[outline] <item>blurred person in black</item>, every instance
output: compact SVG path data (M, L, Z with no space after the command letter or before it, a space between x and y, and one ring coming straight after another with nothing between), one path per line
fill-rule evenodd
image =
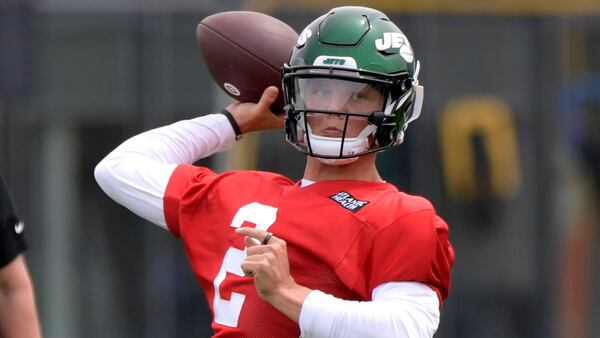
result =
M600 136L597 129L600 124L600 77L597 76L574 81L563 90L559 103L561 108L561 131L565 148L566 187L561 204L566 212L566 227L563 234L559 272L561 285L558 316L561 320L561 330L559 337L563 338L578 337L583 338L596 337L593 333L596 329L593 319L600 310L596 304L599 297L597 283L598 278L597 247L600 222Z
M33 286L22 254L27 247L23 232L24 224L18 217L13 203L1 173L0 174L0 337L7 338L33 338L41 336L37 314Z

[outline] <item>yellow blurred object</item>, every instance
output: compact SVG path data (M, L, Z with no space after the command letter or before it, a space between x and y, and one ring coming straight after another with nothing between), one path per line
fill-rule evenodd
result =
M454 198L464 200L472 200L478 197L477 191L480 184L476 172L475 153L472 141L474 136L481 136L486 157L489 164L489 184L492 196L498 199L507 199L513 196L519 191L521 178L516 133L511 111L508 105L502 100L496 97L483 96L463 98L453 101L447 105L442 114L440 125L440 138L445 182L449 195Z

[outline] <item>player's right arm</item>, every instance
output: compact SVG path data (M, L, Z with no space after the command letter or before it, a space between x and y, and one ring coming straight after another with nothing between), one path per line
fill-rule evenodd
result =
M127 140L107 155L96 167L94 173L97 182L107 195L139 216L162 227L167 228L163 212L163 196L172 173L179 164L191 164L199 159L228 148L235 142L235 136L227 118L221 114L212 114L193 119L181 121L170 125L151 130L135 136Z
M228 119L222 114L212 114L193 119L181 121L142 133L127 140L106 156L96 167L94 173L96 180L105 193L118 203L126 207L139 216L166 229L163 207L163 197L171 175L179 164L191 164L200 159L230 148L235 141L235 133ZM277 87L269 87L263 94L259 103L234 103L226 107L234 117L243 133L279 127L283 124L283 119L272 114L268 108L277 98Z

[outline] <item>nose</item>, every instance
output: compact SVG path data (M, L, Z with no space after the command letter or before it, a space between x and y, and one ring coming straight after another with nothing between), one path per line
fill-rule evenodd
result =
M337 113L329 113L327 114L326 115L327 119L341 120L344 119L344 115ZM340 112L344 112L343 110L335 109L330 109L333 111Z
M347 110L348 98L347 94L342 91L334 91L330 98L329 102L328 103L328 110L333 111L342 112L346 112ZM336 115L334 115L340 117L342 116Z

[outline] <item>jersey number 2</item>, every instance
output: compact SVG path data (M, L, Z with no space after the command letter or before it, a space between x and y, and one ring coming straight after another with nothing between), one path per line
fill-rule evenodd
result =
M245 295L235 292L231 292L230 300L222 299L220 295L220 286L226 277L228 272L240 276L245 276L241 269L241 265L246 256L246 251L231 247L227 251L224 258L219 272L213 282L215 291L214 300L214 319L216 323L232 327L237 327L238 320L245 297ZM246 221L255 224L257 229L267 231L274 222L276 218L277 208L255 202L246 205L240 208L235 215L230 225L232 228L238 228Z

